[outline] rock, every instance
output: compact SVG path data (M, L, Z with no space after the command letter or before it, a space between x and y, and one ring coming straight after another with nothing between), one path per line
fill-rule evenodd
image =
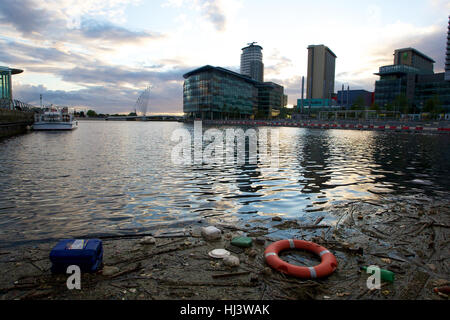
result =
M213 226L210 226L202 228L201 232L203 237L208 241L219 240L221 239L221 230Z
M272 275L272 269L269 267L265 267L261 272L263 275L268 276Z
M431 271L432 270L434 273L437 269L437 267L433 264L427 264L427 265Z
M224 235L224 238L227 240L231 240L233 237L233 235L229 233L228 233Z
M253 258L257 256L257 251L255 249L251 249L247 251L248 256Z
M144 245L152 245L156 243L156 239L155 238L151 236L149 236L142 238L139 242L139 244Z
M119 272L120 270L119 268L112 266L104 266L102 272L103 275L106 276L110 276L115 274Z
M279 221L277 222L282 221L282 218L278 216L276 216L272 218L272 221Z
M236 267L240 265L240 262L238 257L230 255L230 256L225 257L223 260L224 265L231 267Z

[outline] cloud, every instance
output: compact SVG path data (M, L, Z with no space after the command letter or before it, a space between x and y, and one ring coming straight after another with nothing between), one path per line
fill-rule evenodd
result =
M116 43L123 43L130 42L134 43L145 40L152 39L158 39L162 37L162 35L145 31L132 31L120 26L107 22L102 22L90 19L88 20L83 20L81 23L79 31L80 31L82 36L88 39L92 39L101 40L109 42L110 41Z
M203 3L202 4L202 12L205 17L215 26L216 30L220 31L224 31L225 30L226 22L226 17L224 12L221 6L221 1L217 0L204 0L199 2Z
M0 23L4 25L10 25L20 32L24 35L30 35L34 33L39 33L45 30L51 24L55 24L62 23L63 21L47 9L41 8L39 6L34 0L3 0L0 4Z
M207 20L212 23L217 31L225 31L227 19L222 0L166 0L166 2L161 6L166 7L173 7L177 8L188 7L200 12L203 17Z

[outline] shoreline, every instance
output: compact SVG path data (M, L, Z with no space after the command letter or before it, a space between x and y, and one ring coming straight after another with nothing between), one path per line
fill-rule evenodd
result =
M103 240L104 250L104 269L94 274L82 274L82 290L68 290L66 286L67 275L51 275L48 255L54 243L47 243L0 252L0 265L4 271L0 276L0 299L53 299L170 300L190 299L211 300L231 299L246 300L303 300L307 299L330 300L385 300L390 299L413 300L419 299L444 300L448 297L434 293L432 288L450 284L447 262L450 257L447 243L450 232L450 208L448 200L436 200L423 196L413 195L401 202L381 198L377 201L347 201L330 209L329 213L335 217L336 224L327 219L305 225L295 219L283 218L277 221L267 217L256 218L252 226L223 223L219 217L207 218L186 228L183 234L154 234L157 243L145 245L139 243L144 235L110 237ZM287 232L291 237L315 242L325 247L335 255L338 261L338 268L331 276L322 279L304 280L284 275L268 267L264 260L263 250L271 243L285 237L282 232ZM244 235L254 238L252 247L233 254L239 258L240 266L232 268L225 266L222 261L208 256L210 250L218 248L229 248L231 238ZM383 283L380 290L368 290L366 286L367 276L360 271L360 266L376 265L395 273L395 283ZM318 263L318 259L309 255L298 255L288 251L279 256L292 264L313 265ZM200 234L200 228L213 224L223 231L221 240L212 242L204 240Z

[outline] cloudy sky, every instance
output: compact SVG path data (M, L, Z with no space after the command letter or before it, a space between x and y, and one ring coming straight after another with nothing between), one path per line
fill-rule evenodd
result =
M373 90L379 65L392 64L394 48L414 47L436 60L435 71L442 72L444 68L447 26L450 2L443 0L354 1L249 0L1 0L0 5L0 65L25 69L24 73L14 76L14 98L39 106L39 95L43 93L44 103L92 108L101 113L132 112L140 92L148 86L152 86L149 110L154 113L182 113L182 94L183 74L191 69L208 64L239 71L241 49L249 42L256 41L264 48L265 80L283 84L289 97L289 104L295 104L300 95L301 77L307 73L307 46L311 44L326 44L338 57L336 63L336 91L344 83L354 89Z

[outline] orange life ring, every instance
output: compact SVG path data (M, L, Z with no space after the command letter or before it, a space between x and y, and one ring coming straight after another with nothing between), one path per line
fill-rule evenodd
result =
M319 245L309 241L288 239L289 240L280 240L268 246L265 251L264 254L266 261L271 267L283 273L301 278L307 279L320 278L325 277L333 273L336 269L338 264L334 255L327 249ZM312 252L321 257L321 262L319 265L312 267L303 267L290 264L282 260L278 255L280 251L286 250L287 249L300 249Z

